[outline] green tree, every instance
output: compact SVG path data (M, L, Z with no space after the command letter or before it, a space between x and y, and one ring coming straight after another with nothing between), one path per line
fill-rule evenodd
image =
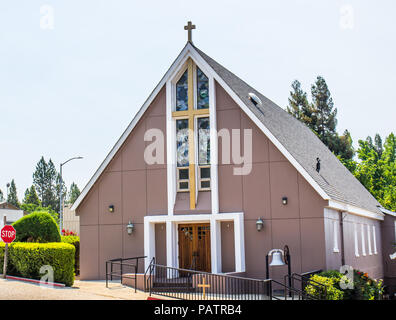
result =
M33 184L30 188L26 189L25 193L25 197L23 201L24 204L33 204L37 206L40 206L41 204L40 200L36 192L34 185Z
M70 187L69 195L68 196L68 203L73 204L80 194L81 193L77 185L73 182Z
M60 206L57 203L58 197L56 191L56 182L58 174L53 163L51 159L47 163L43 156L39 161L36 166L35 172L33 174L33 183L37 191L38 195L43 207L47 207L56 208Z
M337 113L337 108L334 108L334 103L327 85L323 77L318 76L315 83L311 87L312 103L313 113L312 115L313 129L317 134L322 141L329 147L332 145L334 136L336 135L336 129L337 121L336 117Z
M3 193L0 188L0 202L4 201L4 198Z
M367 137L366 140L359 140L359 146L357 153L359 161L357 161L353 173L358 180L362 183L381 204L381 205L390 210L395 211L396 209L396 140L395 136L392 132L385 140L383 145L381 137L377 134L374 139L374 143L372 137Z
M289 104L287 107L287 111L292 115L299 120L303 122L309 127L313 130L312 115L313 111L308 101L306 91L305 93L301 87L301 83L296 79L292 84L292 91L290 91L290 97L288 98Z
M18 200L17 193L16 185L14 179L12 179L10 186L9 193L7 198L7 202L17 207L21 206L20 205Z
M337 120L337 108L334 107L334 103L324 77L318 76L315 83L311 87L312 103L308 102L306 93L302 90L300 82L296 79L292 84L292 91L290 91L289 104L287 111L292 115L307 125L335 155L339 157L343 163L348 165L350 169L353 167L352 159L354 155L351 136L347 129L341 136L336 132Z

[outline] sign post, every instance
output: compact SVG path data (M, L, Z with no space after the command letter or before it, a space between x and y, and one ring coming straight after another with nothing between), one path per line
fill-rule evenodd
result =
M4 226L1 230L1 238L5 243L4 259L3 270L3 276L4 280L6 278L6 274L8 258L8 244L13 242L14 241L16 236L16 232L14 228L10 225L6 225L6 216L4 216Z

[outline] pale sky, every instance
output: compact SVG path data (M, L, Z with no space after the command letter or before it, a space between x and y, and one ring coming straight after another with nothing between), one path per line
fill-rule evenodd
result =
M356 146L357 141L377 132L384 136L396 131L396 104L394 96L396 81L396 27L395 23L396 1L333 0L233 1L186 1L178 0L154 1L32 0L20 1L2 0L0 5L0 189L6 194L6 183L15 178L20 202L25 191L32 183L32 173L41 156L52 159L59 171L59 163L75 156L84 156L83 160L72 161L64 167L64 179L68 187L73 181L83 188L188 40L183 27L189 19L198 27L193 33L193 42L199 48L282 107L286 106L292 80L299 79L310 97L310 87L317 75L322 75L326 80L338 111L338 132L342 133L348 127ZM49 30L45 17L49 9L53 11L53 28Z

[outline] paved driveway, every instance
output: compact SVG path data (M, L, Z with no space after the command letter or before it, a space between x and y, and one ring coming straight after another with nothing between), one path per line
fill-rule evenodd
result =
M148 294L140 291L134 292L134 289L122 285L118 282L109 283L109 288L106 288L105 281L75 281L73 287L57 288L53 288L43 287L37 284L28 283L19 281L0 279L0 300L68 300L147 300Z

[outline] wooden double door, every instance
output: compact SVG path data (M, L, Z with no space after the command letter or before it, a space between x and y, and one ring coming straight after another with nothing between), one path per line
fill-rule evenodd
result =
M211 272L211 261L210 238L210 224L206 223L201 224L182 224L178 226L179 257L179 267L183 269L189 269L208 272Z

